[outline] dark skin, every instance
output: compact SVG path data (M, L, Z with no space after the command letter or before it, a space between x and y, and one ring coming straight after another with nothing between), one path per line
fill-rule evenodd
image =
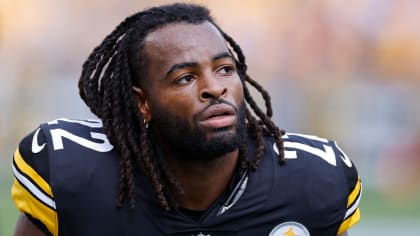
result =
M242 84L236 69L235 62L230 53L223 38L214 26L208 22L199 25L183 24L170 24L151 33L145 39L144 53L147 59L146 75L147 80L144 84L148 87L144 91L136 87L134 89L138 96L138 104L141 112L146 121L153 122L154 109L162 110L186 120L191 124L197 123L192 117L204 109L215 99L223 99L238 108L243 100ZM157 129L153 129L168 162L185 191L183 195L174 193L176 201L181 207L193 210L205 210L226 190L237 164L238 156L238 149L210 161L181 161L171 149L170 144L166 143ZM204 130L207 139L213 139L225 135L234 135L238 119L238 114L222 115L200 122L196 125ZM214 128L224 128L223 131L215 131Z
M35 236L45 236L45 234L27 218L25 214L21 213L15 228L14 236L30 236L28 235Z
M164 111L187 120L190 125L195 124L204 131L205 136L208 140L236 134L235 128L238 122L238 114L219 114L209 119L193 120L194 115L206 108L213 99L224 99L237 108L243 100L243 88L235 66L235 62L230 54L225 41L221 35L211 23L206 22L198 25L179 23L167 25L152 32L145 38L144 55L146 56L145 81L141 82L142 88L133 86L133 91L137 96L137 101L139 109L146 122L152 122L152 130L161 148L168 163L184 190L184 194L179 194L175 191L172 192L179 206L191 210L206 210L226 189L232 177L238 161L238 149L211 160L198 160L183 161L172 151L170 143L166 143L163 134L156 128L159 124L153 123L153 115L157 110ZM45 235L22 214L16 226L15 236L31 235L38 236ZM346 231L339 236L347 236Z

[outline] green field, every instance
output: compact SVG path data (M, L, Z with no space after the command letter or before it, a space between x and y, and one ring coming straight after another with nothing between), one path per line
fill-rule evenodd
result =
M372 191L364 191L362 199L361 204L360 204L363 216L369 219L370 218L374 219L388 217L397 218L401 218L420 219L420 198L420 194L417 194L416 197L413 196L406 200L401 199L398 201L394 200L392 201L388 200L381 195L376 192ZM417 222L420 228L420 220Z
M12 235L15 224L18 216L18 212L15 208L10 196L10 189L12 182L10 175L5 175L5 173L11 173L7 170L1 172L0 177L0 236L8 236Z

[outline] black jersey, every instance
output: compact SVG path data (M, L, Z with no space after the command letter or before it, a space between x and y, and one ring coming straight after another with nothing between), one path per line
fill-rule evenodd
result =
M264 136L265 152L257 172L246 172L236 179L226 193L219 197L207 211L195 218L179 209L167 211L161 208L146 178L139 169L135 171L136 194L136 208L124 205L120 208L116 207L118 190L119 172L119 155L102 132L102 122L95 120L81 120L60 119L44 124L22 140L14 155L12 167L15 179L12 189L12 197L18 209L24 213L41 229L51 235L192 235L196 236L239 235L319 235L323 236L336 235L345 231L360 220L359 202L361 195L361 182L354 164L350 160L340 149L335 142L313 136L289 133L283 136L285 149L286 164L280 167L277 156L278 150L271 136ZM255 145L253 140L248 140L249 153L254 153Z

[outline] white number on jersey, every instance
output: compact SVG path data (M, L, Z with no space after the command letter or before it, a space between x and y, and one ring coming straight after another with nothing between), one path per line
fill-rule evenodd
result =
M287 133L290 135L298 136L317 141L323 143L322 148L316 147L311 146L303 143L286 141L284 143L284 148L290 148L299 150L310 153L324 160L331 165L336 166L336 156L334 152L333 148L326 138L325 139L310 135L297 134L293 133ZM340 152L340 157L346 165L346 166L351 167L352 165L350 160L342 150L338 146L334 141L334 144ZM297 157L296 151L285 150L285 158L290 159L296 159ZM274 151L278 154L279 152L276 144L274 142L273 147ZM287 134L282 137L286 139L288 138Z
M100 152L107 152L113 149L113 148L105 134L96 132L90 132L90 137L95 140L90 140L76 135L70 132L60 128L55 129L51 129L50 132L52 137L53 145L53 150L59 150L64 149L63 140L64 138L76 143L84 147ZM102 122L95 120L84 121L78 120L72 120L63 118L52 121L47 123L50 125L58 124L58 121L65 122L76 123L93 128L98 128L102 127Z

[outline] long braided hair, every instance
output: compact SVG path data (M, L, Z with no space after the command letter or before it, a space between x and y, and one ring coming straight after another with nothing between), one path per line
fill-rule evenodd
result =
M146 62L142 51L145 37L152 31L167 24L182 22L192 24L199 24L207 21L215 25L236 55L236 62L243 86L245 100L247 105L246 112L246 121L251 134L256 138L256 149L252 163L248 163L246 139L239 147L239 167L242 172L250 166L252 171L256 171L264 152L263 133L270 133L274 138L279 150L279 163L284 164L283 143L281 137L284 133L271 120L272 114L271 99L267 91L246 73L246 67L245 58L239 45L215 23L206 8L198 5L177 3L169 5L151 8L128 17L115 28L91 53L83 65L82 73L78 84L81 97L95 115L102 120L105 132L111 142L121 155L119 163L119 183L118 206L122 206L124 200L128 199L130 205L134 207L135 199L134 169L137 164L147 177L162 207L168 211L172 206L168 188L173 187L182 194L182 189L168 165L162 158L158 158L147 133L147 128L143 118L138 109L134 93L132 91L132 86L141 86L142 81L142 70ZM265 102L265 112L260 108L250 94L247 84L253 87L262 94Z

